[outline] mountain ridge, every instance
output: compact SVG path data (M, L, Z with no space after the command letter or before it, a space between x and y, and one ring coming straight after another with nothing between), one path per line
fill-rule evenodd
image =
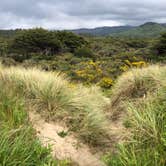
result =
M166 23L165 23L147 22L138 26L125 25L123 26L114 26L110 27L108 26L92 28L85 28L69 30L72 31L73 33L86 35L99 36L108 36L131 37L158 37L162 32L166 31Z
M64 31L69 31L74 33L77 34L81 35L98 36L105 36L124 37L159 37L162 32L166 32L166 23L147 22L138 26L127 25L121 26L107 26L92 28L82 28L78 29L66 30ZM0 37L5 37L9 38L14 36L22 29L12 29L4 30L0 29Z

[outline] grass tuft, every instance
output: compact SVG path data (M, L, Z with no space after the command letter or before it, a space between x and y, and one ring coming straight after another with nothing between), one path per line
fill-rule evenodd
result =
M64 75L57 73L50 72L46 72L36 69L29 69L10 67L12 68L0 68L0 76L1 88L6 88L7 94L12 89L16 96L25 100L27 110L31 111L35 110L42 114L46 118L49 120L53 120L55 121L60 120L66 123L70 131L73 131L77 133L77 136L87 143L96 145L103 143L103 136L107 136L109 131L107 126L107 121L102 111L104 107L108 102L108 99L104 97L102 93L98 87L86 88L81 85L77 85L71 86L70 82Z
M28 121L28 117L26 112L24 109L24 104L23 100L20 99L15 96L15 94L10 93L6 93L6 89L1 89L0 94L0 165L15 166L30 166L34 165L43 166L43 165L48 166L50 165L55 166L59 165L62 166L67 166L66 161L59 161L55 159L52 158L50 148L42 147L40 142L36 136L35 132L31 126Z
M163 79L166 75L166 66L161 66L153 65L148 67L140 69L132 69L132 70L125 73L117 79L116 83L113 88L111 96L111 101L110 110L112 114L116 116L117 115L123 111L125 111L126 106L125 103L129 101L135 102L139 104L139 102L141 102L157 92L160 87L165 83Z
M166 165L166 111L166 85L166 66L152 66L144 69L135 69L123 75L118 81L113 91L113 95L112 98L118 100L118 104L124 103L125 108L116 111L125 111L125 119L128 123L127 127L130 132L130 137L122 143L118 145L118 152L104 156L104 160L107 164L109 166L113 165L118 166L126 166L130 165L137 166L143 165L150 166L162 166ZM119 96L119 98L116 97Z

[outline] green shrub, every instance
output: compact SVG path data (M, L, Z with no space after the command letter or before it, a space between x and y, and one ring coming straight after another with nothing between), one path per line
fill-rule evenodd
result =
M99 85L103 88L110 88L113 84L113 80L110 78L108 77L104 77L100 80Z
M154 47L155 51L156 49L158 53L158 56L165 55L166 55L166 33L162 33L164 34L161 34L161 36L158 41Z
M55 37L62 43L64 51L68 51L74 53L76 49L77 49L83 46L88 45L88 42L82 37L71 32L67 31L58 31L54 33Z
M54 36L50 31L40 28L34 28L36 29L31 29L22 31L14 38L11 44L11 51L14 52L23 54L36 53L40 53L44 55L52 55L60 51L61 49L61 42L56 38Z
M94 54L90 48L86 47L80 47L82 48L78 48L75 52L74 55L78 57L93 57Z

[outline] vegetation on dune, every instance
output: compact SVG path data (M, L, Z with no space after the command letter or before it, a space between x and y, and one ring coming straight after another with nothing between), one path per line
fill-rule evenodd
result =
M31 126L31 125L28 120L27 112L25 110L24 106L25 104L23 98L18 98L18 97L10 88L10 91L5 88L9 88L4 86L2 82L0 82L0 89L1 87L0 96L0 164L2 165L13 166L19 166L26 165L24 166L36 165L40 166L47 165L57 166L58 165L63 166L68 165L69 161L59 161L55 159L52 158L50 148L48 148L42 147L40 142L36 136L35 132Z
M20 165L20 162L27 166L36 163L33 165L67 165L69 161L63 161L53 160L50 155L50 150L41 146L27 118L28 111L36 111L42 115L46 120L54 121L65 124L68 130L58 132L59 136L64 137L68 134L73 133L83 142L96 148L99 144L105 150L104 146L116 142L121 141L121 137L123 137L122 143L119 143L116 150L112 144L111 152L103 157L107 165L128 166L138 166L143 165L162 166L166 165L166 120L165 105L166 90L165 86L166 82L166 34L159 24L149 23L136 28L132 28L132 33L141 36L148 35L148 38L131 37L113 37L109 36L105 37L79 36L71 32L63 31L50 31L40 28L7 32L0 32L0 60L4 66L0 65L0 130L0 162L4 165ZM160 30L163 32L159 38L152 38L153 35L158 36ZM109 98L109 99L103 95L103 91ZM116 137L118 141L114 141Z
M94 145L98 145L104 142L109 133L108 128L108 123L103 111L101 111L108 102L106 98L98 91L96 87L90 88L86 88L80 85L71 84L64 76L56 73L44 72L36 69L10 68L1 67L0 72L0 85L2 89L0 99L1 103L0 107L1 111L1 116L0 120L2 125L1 135L0 139L5 140L1 142L0 146L6 150L1 150L2 155L1 159L5 164L18 165L20 161L24 161L26 166L32 161L40 165L44 164L42 163L55 165L59 162L64 166L67 161L55 161L50 156L50 152L47 148L42 148L34 133L33 129L29 125L27 115L24 110L37 111L46 117L51 120L58 120L63 119L70 130L74 132L85 142ZM124 125L130 134L130 137L126 137L122 144L118 145L117 151L107 154L103 158L107 165L127 166L128 165L159 165L164 166L166 163L165 157L166 153L165 148L166 137L165 139L166 127L165 100L166 66L153 66L140 69L133 69L125 73L118 79L113 87L111 98L111 103L110 110L112 121L116 121L120 117L114 115L123 114ZM39 161L36 156L39 152L46 157ZM9 152L13 151L11 158L5 158ZM22 148L17 148L21 144L25 146ZM11 143L10 137L14 138ZM20 158L16 155L21 154Z
M166 140L165 133L166 135L166 115L165 111L166 107L165 101L166 95L165 83L166 85L166 67L155 66L151 66L143 69L136 69L126 73L121 77L118 80L113 90L112 96L111 98L112 102L110 110L118 114L123 114L124 124L130 132L130 136L127 140L122 143L118 145L118 152L113 154L109 154L104 157L105 162L109 165L125 166L130 165L134 165L138 166L143 165L151 166L149 165L157 166L155 165L164 166L166 162L165 158L166 154L165 144ZM121 107L118 106L121 105Z
M139 99L148 97L149 94L152 95L152 93L156 93L156 92L160 86L160 85L162 81L160 78L163 76L164 77L165 68L163 67L161 68L157 66L150 66L150 67L139 69L133 69L130 71L123 74L116 82L112 90L111 107L111 112L119 113L119 111L121 111L122 108L125 109L125 104L124 106L125 101L129 101L131 100L134 101L132 102L137 101L138 103Z
M5 90L12 88L18 96L25 99L26 103L27 110L34 110L39 112L49 119L54 120L62 119L68 126L70 131L76 132L79 137L84 141L90 144L98 144L104 141L103 139L103 135L107 136L108 132L106 122L102 109L105 105L107 103L107 99L105 98L97 87L87 88L80 85L73 85L66 80L64 76L57 73L52 73L50 72L46 73L36 69L31 69L27 70L22 68L11 68L7 69L3 67L0 71L0 81L4 87L9 87Z

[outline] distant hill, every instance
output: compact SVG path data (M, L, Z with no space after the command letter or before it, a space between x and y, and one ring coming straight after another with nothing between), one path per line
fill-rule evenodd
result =
M100 27L92 29L79 29L73 30L71 31L77 34L86 34L96 36L108 36L108 35L120 37L158 37L162 32L166 31L166 23L161 24L152 22L148 22L144 24L139 26L124 26L106 27Z
M161 24L150 22L148 22L144 24L139 26L132 29L121 32L109 34L112 36L125 37L158 37L161 33L166 31L166 24Z
M99 27L91 29L85 28L80 29L72 30L71 31L77 34L87 34L95 36L106 36L110 34L111 33L118 33L128 30L135 28L132 26L116 26L114 27Z
M18 32L22 30L20 29L17 29L13 30L0 30L0 37L6 38L10 38L15 36L17 33Z
M166 31L166 23L159 24L159 23L152 22L148 22L144 24L139 26L132 26L128 25L124 26L117 26L109 27L109 26L93 28L92 29L84 28L80 29L68 30L69 31L73 32L73 33L86 35L95 36L107 36L124 37L158 37L161 33ZM17 32L21 31L21 29L18 29L14 30L0 30L0 37L1 37L9 38L14 36L18 33Z

